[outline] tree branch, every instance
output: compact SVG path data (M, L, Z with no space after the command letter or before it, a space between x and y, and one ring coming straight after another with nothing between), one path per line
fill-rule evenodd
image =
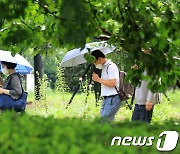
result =
M141 41L141 38L139 34L139 29L138 25L137 25L133 15L131 11L131 9L128 4L127 8L128 6L128 10L130 14L132 20L135 27L136 32L139 40L138 42L139 46L138 45L139 49L140 51L141 49L140 45Z
M36 0L37 3L47 12L56 18L64 21L65 20L67 19L63 18L62 18L56 15L55 16L55 12L51 12L48 8L49 7L47 7L43 4L38 1L40 0Z
M100 21L97 16L96 14L96 10L92 7L95 7L92 5L90 0L88 0L84 2L88 3L94 16L97 21L98 25L98 29L100 29L101 30L104 35L105 33L105 36L100 36L94 37L98 39L108 40L112 34L113 33L108 32L106 29L101 27Z
M148 2L150 6L150 10L154 13L156 14L157 13L160 15L164 15L161 11L156 8L152 2L148 0ZM153 8L153 9L152 10L152 8Z
M118 0L118 8L121 15L121 18L124 24L124 19L123 14L121 9L120 0Z
M123 13L121 9L120 0L118 0L118 8L121 15L122 22L124 23L125 20L124 19ZM128 34L124 28L124 25L123 28L122 26L123 30L128 37ZM127 31L129 32L128 28Z
M20 18L18 19L27 27L33 31L35 30L28 25Z
M9 26L8 28L0 29L0 32L3 32L11 28Z
M100 25L100 22L97 16L96 15L95 9L94 9L92 4L91 4L90 0L89 0L87 1L86 1L89 5L91 9L93 14L99 25Z

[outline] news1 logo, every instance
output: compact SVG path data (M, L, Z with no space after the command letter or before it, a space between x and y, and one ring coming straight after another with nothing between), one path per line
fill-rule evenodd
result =
M162 139L159 138L157 142L156 148L160 151L170 151L174 149L175 149L176 146L178 141L178 133L175 131L165 131L163 132L158 136L161 137L165 135L165 138L163 146L161 148Z
M152 146L155 138L154 136L146 137L147 136L143 137L139 136L140 137L135 137L127 136L123 138L119 136L117 136L113 138L111 142L111 146L114 146L116 141L117 141L117 146L121 146L119 145L126 146L132 146L130 145L137 146ZM157 150L162 151L171 151L175 149L178 141L178 133L175 131L163 131L159 136L156 146Z

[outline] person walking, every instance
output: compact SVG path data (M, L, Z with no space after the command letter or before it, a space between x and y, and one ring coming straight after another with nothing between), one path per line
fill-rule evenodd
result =
M115 87L118 89L119 83L119 72L118 68L115 63L111 62L111 60L106 58L104 54L100 50L96 50L94 51L90 54L96 58L94 59L96 59L94 63L97 69L102 69L101 77L100 77L95 73L92 74L92 80L101 84L101 95L103 98L102 105L101 109L100 114L102 118L111 122L114 120L115 116L119 109L122 103L120 99L119 95Z
M160 94L158 93L154 93L150 91L147 87L148 86L148 82L146 81L142 81L140 85L141 86L136 87L135 92L135 98L136 102L132 116L131 120L134 121L135 121L139 120L144 122L151 123L153 113L154 105L158 103L160 100Z

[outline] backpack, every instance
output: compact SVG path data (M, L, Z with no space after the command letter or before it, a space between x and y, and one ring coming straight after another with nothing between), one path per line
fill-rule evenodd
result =
M153 103L157 104L160 104L161 100L161 93L156 93L155 96L155 102ZM165 93L164 94L165 96ZM167 95L166 94L166 96L167 96Z
M127 104L127 100L131 98L133 98L135 89L131 84L130 82L125 82L126 73L123 71L119 71L119 88L115 87L115 88L118 93L120 97L121 101L126 101ZM108 73L108 68L111 64L110 63L107 67L107 75Z
M134 90L135 90L133 86L132 86L130 82L125 82L126 73L123 71L119 71L119 88L115 87L120 97L121 101L126 101L131 98L132 98L134 94Z
M130 82L125 82L126 72L122 71L119 71L119 89L116 87L115 87L120 97L121 101L126 101L126 103L129 109L132 110L133 103L135 95L135 89L131 84ZM160 104L161 100L161 93L156 93L155 96L155 101L154 103L156 104ZM169 101L170 101L169 97L164 93L163 93L167 99ZM131 97L131 102L132 103L128 104L127 100L130 99Z

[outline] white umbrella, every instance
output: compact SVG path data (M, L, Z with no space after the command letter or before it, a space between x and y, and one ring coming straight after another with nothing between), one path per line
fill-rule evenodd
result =
M77 48L69 51L70 52L67 52L62 61L60 65L62 67L72 67L87 62L84 57L85 54L88 53L89 50L87 49L90 49L90 53L91 52L98 49L99 50L105 54L105 55L110 53L114 51L115 47L112 47L108 45L105 41L101 41L103 42L98 42L88 43L86 44L84 49L82 51L81 48Z
M11 62L11 63L15 63L17 64L16 69L15 67L16 72L24 74L29 74L33 69L33 68L29 62L22 56L18 54L17 53L14 57L12 56L10 51L6 51L0 50L0 61ZM1 72L1 68L0 66L0 70Z

